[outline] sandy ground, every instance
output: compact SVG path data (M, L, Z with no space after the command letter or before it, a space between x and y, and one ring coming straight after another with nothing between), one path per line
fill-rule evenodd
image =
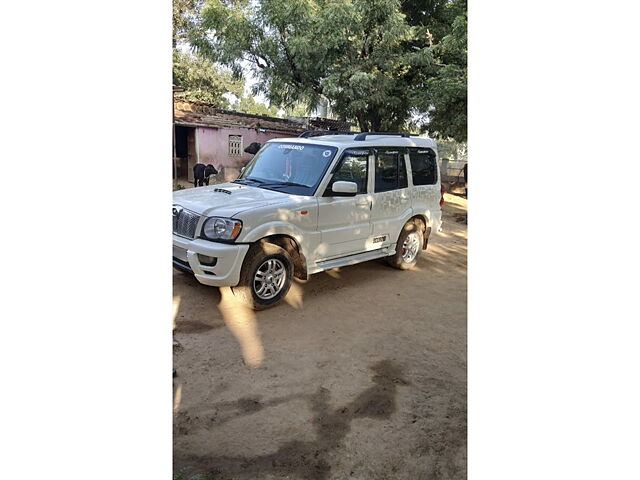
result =
M186 274L174 272L175 337L181 344L173 350L178 375L174 380L174 469L183 479L202 472L212 479L321 479L466 479L466 343L466 238L466 200L446 194L443 232L432 236L428 250L422 253L416 269L404 272L389 268L384 261L374 261L317 274L305 282L296 281L283 304L257 314L237 304L226 290L203 286Z

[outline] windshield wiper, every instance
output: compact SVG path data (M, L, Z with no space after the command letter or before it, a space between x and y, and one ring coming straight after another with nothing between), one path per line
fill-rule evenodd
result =
M307 185L302 184L294 182L284 181L279 181L275 182L271 182L261 183L260 186L272 187L283 186L296 186L308 188L310 187Z
M256 184L261 184L262 182L256 179L250 178L239 178L235 180L234 179L233 183L245 184L247 182L252 182Z

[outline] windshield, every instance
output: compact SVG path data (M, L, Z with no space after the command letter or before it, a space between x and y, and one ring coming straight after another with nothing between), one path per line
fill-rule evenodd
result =
M308 144L270 142L263 147L248 164L241 175L235 182L298 195L313 195L337 151L336 147Z

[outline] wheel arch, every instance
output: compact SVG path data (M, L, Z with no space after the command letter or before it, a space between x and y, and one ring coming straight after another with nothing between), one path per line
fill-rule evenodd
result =
M291 256L294 264L294 277L304 280L308 280L307 262L301 247L297 240L293 237L286 234L279 233L277 234L272 234L261 238L257 242L265 242L280 246L282 248Z
M423 235L423 244L422 248L424 251L427 247L428 241L430 235L431 229L429 220L426 215L420 214L416 214L409 218L405 224L412 222L416 224L421 228Z

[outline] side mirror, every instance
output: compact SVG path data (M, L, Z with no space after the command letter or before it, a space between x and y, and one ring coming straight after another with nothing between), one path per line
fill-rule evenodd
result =
M358 186L355 182L343 181L336 181L332 186L332 191L335 196L355 196L358 190Z

